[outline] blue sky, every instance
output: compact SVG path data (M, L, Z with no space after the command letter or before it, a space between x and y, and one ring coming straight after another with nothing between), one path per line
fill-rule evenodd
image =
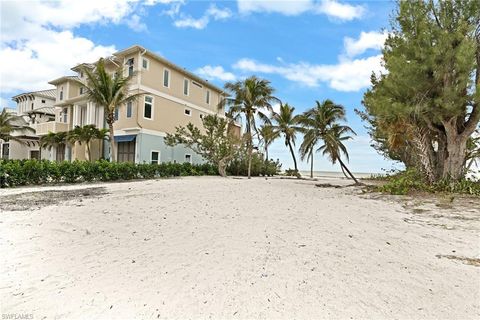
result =
M394 163L385 160L372 149L365 128L353 110L361 107L362 96L368 86L370 73L381 71L379 54L395 3L390 1L342 1L338 0L256 1L245 0L227 1L150 0L146 1L87 1L46 2L20 1L1 1L0 93L1 101L0 108L15 106L9 98L21 92L49 88L48 81L71 72L69 68L78 63L92 61L134 44L139 44L221 86L224 82L255 74L271 81L280 99L294 106L301 112L313 106L316 100L331 99L346 106L348 122L358 135L349 145L351 170L358 172L380 172L382 168L390 169ZM290 154L280 139L271 148L271 157L280 159L285 169L293 166ZM316 170L339 171L338 167L333 167L319 153L314 162ZM308 163L300 163L300 169L309 169Z

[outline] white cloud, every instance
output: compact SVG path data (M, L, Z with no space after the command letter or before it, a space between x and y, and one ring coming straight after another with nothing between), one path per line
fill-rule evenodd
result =
M386 39L388 35L386 32L378 32L374 31L368 32L364 32L362 31L358 39L354 39L349 37L344 38L344 43L345 53L347 57L353 57L362 54L369 49L381 50L383 47Z
M366 41L366 43L362 43L362 37L370 39L372 33L362 33L357 42L352 39L345 41L345 50L347 53L347 57L341 55L338 64L314 64L305 62L291 63L286 63L281 59L276 59L281 64L264 64L249 58L240 59L232 67L243 72L254 73L277 74L291 81L296 82L309 87L315 87L325 83L332 88L339 91L357 91L370 86L370 77L372 72L378 73L385 71L381 65L382 57L380 54L368 57L354 59L353 56L362 53L369 48L376 49L380 49L378 42Z
M137 32L140 32L147 31L147 27L145 23L141 22L141 18L139 15L135 14L133 14L126 22L126 23L128 26L128 27Z
M236 79L235 75L233 73L225 71L223 67L219 66L213 66L207 65L203 67L196 70L195 73L209 80L211 80L232 81Z
M232 16L231 11L227 8L218 8L215 4L211 4L202 17L196 19L190 16L181 14L178 9L175 14L175 12L171 12L175 17L176 13L180 17L174 21L174 26L181 28L189 28L187 27L198 29L203 29L207 26L211 19L215 20L215 21L227 19Z
M361 18L365 13L365 7L358 5L353 5L341 3L336 0L265 0L261 1L255 0L237 0L239 12L245 14L256 12L278 13L290 16L293 16L305 13L324 14L333 19L346 21Z

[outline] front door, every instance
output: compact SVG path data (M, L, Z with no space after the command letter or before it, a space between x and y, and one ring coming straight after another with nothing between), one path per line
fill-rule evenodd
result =
M117 161L120 162L132 162L132 164L135 160L135 139L134 141L122 142L118 142L117 145Z

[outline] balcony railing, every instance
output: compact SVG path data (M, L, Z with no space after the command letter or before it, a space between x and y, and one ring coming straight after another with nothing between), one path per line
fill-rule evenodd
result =
M67 123L58 122L54 121L49 121L51 122L47 122L35 124L34 123L33 127L36 131L36 134L42 136L40 135L45 135L51 132L55 133L68 131L69 129L69 124Z

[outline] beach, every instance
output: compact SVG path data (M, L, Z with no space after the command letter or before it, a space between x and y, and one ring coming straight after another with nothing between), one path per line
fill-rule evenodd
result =
M21 188L0 190L0 241L1 255L0 306L2 314L29 314L35 319L327 319L365 318L372 319L478 319L480 315L480 215L478 199L387 196L365 192L362 188L350 186L350 181L334 177L319 181L272 178L254 178L186 177L175 179ZM339 186L326 188L314 186L323 182Z

